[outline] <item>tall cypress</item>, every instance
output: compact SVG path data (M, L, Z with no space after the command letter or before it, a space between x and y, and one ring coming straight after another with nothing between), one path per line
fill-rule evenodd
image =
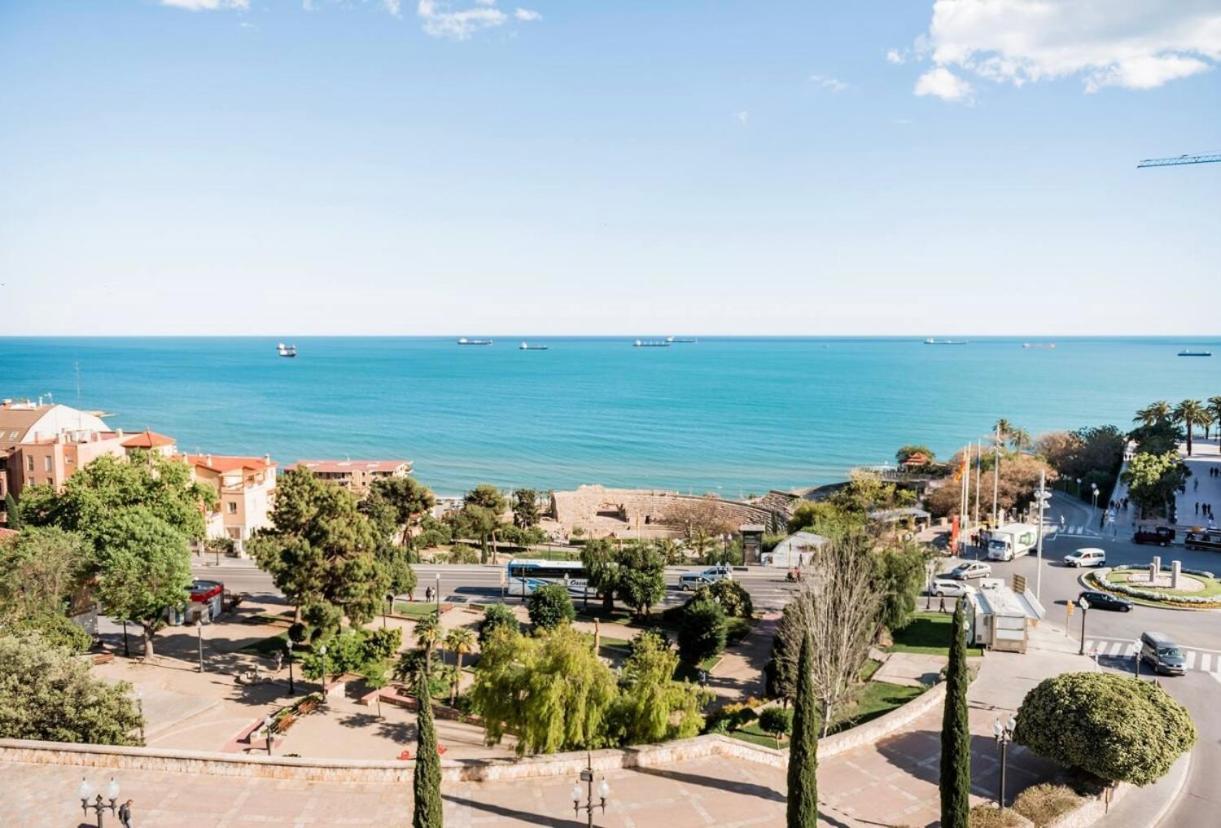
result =
M970 761L970 748L971 738L968 713L967 692L969 682L965 646L965 600L959 598L953 617L941 738L940 776L941 824L944 828L967 828L969 821L971 776Z
M6 492L4 499L4 503L7 523L7 528L15 531L23 528L18 505L11 492Z
M810 631L806 629L800 651L787 776L787 828L815 828L818 820L817 787L818 708L813 685L813 643Z
M417 706L417 747L413 783L414 805L412 828L443 828L443 805L440 792L441 770L427 677L422 669L418 674L416 684Z

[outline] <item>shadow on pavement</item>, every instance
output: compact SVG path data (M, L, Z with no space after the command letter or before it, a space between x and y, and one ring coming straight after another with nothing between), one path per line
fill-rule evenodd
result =
M529 824L549 826L553 828L583 828L586 822L569 819L561 819L513 809L443 793L442 798L458 805L463 805L503 817L517 819Z
M722 779L683 772L646 767L635 767L632 772L664 778L683 783L708 787L723 791L727 790L743 794L781 802L787 802L786 796L768 787L752 783L733 780Z

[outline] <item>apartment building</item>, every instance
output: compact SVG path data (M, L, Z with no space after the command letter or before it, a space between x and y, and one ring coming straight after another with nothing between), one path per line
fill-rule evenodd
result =
M412 462L404 460L301 460L287 468L292 469L302 468L309 471L319 478L339 485L360 494L366 492L377 479L409 476L412 470Z
M217 494L218 504L216 510L206 515L207 535L211 538L227 538L233 541L239 554L244 553L244 545L256 530L270 526L270 514L276 479L276 466L269 456L258 457L230 456L207 454L181 455L191 467L193 479L212 487Z
M10 492L17 498L23 487L44 483L60 489L74 472L98 457L106 454L122 457L126 454L123 444L125 437L121 431L112 431L99 416L64 405L27 401L4 400L0 405L0 499Z

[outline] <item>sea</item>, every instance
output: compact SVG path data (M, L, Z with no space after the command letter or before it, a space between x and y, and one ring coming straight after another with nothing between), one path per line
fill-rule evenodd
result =
M548 350L519 350L522 337L496 337L490 346L459 346L456 337L299 337L296 359L277 357L275 338L0 338L0 398L37 398L107 412L110 425L130 431L150 429L176 437L181 449L219 454L270 455L282 465L301 459L405 459L413 462L416 476L443 495L459 494L478 483L560 490L587 483L665 489L740 498L774 489L804 488L843 479L852 467L892 463L899 445L922 443L943 457L986 435L999 417L1033 433L1111 423L1127 427L1136 409L1155 399L1177 400L1221 395L1221 338L1077 338L1041 339L967 337L964 345L928 345L920 338L802 338L702 337L667 347L633 348L634 337L526 338ZM1214 350L1212 358L1176 356L1184 348Z

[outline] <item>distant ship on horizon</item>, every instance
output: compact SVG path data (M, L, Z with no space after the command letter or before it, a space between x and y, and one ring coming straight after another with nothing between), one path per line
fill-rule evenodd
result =
M633 347L640 348L663 348L671 346L671 342L666 340L646 340L636 339L633 344Z
M1212 357L1212 351L1202 350L1193 350L1189 348L1185 348L1176 354L1180 357Z
M485 346L492 345L494 341L491 339L477 339L462 337L457 340L457 344L461 346Z
M681 338L673 336L668 336L665 341L674 344L693 344L698 342L698 340L694 338Z
M295 358L297 355L297 349L295 344L291 345L282 342L277 344L277 352L278 356L288 358Z
M967 344L967 340L939 339L930 337L924 340L924 344L929 345L962 345Z
M519 346L519 350L528 351L526 350L545 351L549 349L549 346L545 345L537 345L539 344L532 345L525 341L522 341Z
M1023 349L1045 349L1049 350L1057 348L1056 343L1023 343Z

